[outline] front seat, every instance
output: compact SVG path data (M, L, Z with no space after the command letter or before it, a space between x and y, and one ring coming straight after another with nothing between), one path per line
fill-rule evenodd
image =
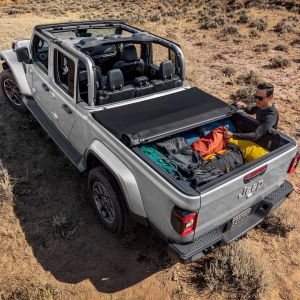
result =
M127 44L123 46L123 51L120 57L120 60L114 64L113 69L119 69L122 71L124 78L125 82L129 82L134 80L134 78L138 77L144 74L145 65L144 61L137 56L137 51L134 45L132 44Z

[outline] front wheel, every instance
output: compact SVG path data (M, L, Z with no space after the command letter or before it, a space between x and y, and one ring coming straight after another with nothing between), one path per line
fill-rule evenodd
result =
M23 102L22 98L23 96L20 91L18 85L15 80L10 70L6 69L0 75L0 85L2 92L4 95L6 99L13 108L19 111L25 112L27 110L25 105Z
M88 178L89 197L93 204L95 208L100 222L107 231L114 233L121 234L129 229L130 219L123 197L117 184L111 175L108 171L101 167L97 167L90 171Z

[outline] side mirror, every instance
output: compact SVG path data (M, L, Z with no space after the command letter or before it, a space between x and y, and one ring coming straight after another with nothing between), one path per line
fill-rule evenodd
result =
M22 47L17 49L16 48L16 52L17 58L19 62L23 62L27 64L31 64L32 63L32 59L30 57L29 52L27 47Z

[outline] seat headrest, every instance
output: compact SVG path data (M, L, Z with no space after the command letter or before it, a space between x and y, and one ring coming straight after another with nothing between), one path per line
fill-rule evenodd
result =
M108 89L111 91L113 91L117 89L122 89L120 88L124 87L124 78L122 73L120 69L113 69L109 71L108 70L107 76L108 74L108 83L107 81Z
M173 64L171 60L169 60L161 62L159 70L160 78L163 79L163 80L173 78L171 77L175 75L174 73L174 69Z
M138 59L136 47L132 44L127 44L123 46L123 51L120 57L120 60L127 61L129 62L134 61Z
M79 82L83 82L88 80L88 76L86 68L82 70L79 70L79 72L78 76ZM99 87L101 86L102 74L101 68L99 66L95 66L96 72L96 80L98 83Z

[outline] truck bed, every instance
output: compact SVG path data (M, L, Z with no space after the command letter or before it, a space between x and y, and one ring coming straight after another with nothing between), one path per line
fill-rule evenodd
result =
M191 88L179 92L123 106L97 111L92 114L95 120L107 129L130 148L149 165L153 168L175 187L182 192L189 195L194 196L217 187L219 184L223 184L244 173L258 166L287 151L295 146L294 140L276 130L272 130L256 143L270 151L269 154L249 163L245 164L229 173L225 174L206 184L202 187L200 192L195 190L187 183L176 179L164 170L151 161L145 154L140 151L139 146L144 144L156 142L163 139L181 136L197 127L219 120L228 119L232 121L239 132L246 132L253 131L258 125L257 121L243 113L239 113L236 108L196 88Z

